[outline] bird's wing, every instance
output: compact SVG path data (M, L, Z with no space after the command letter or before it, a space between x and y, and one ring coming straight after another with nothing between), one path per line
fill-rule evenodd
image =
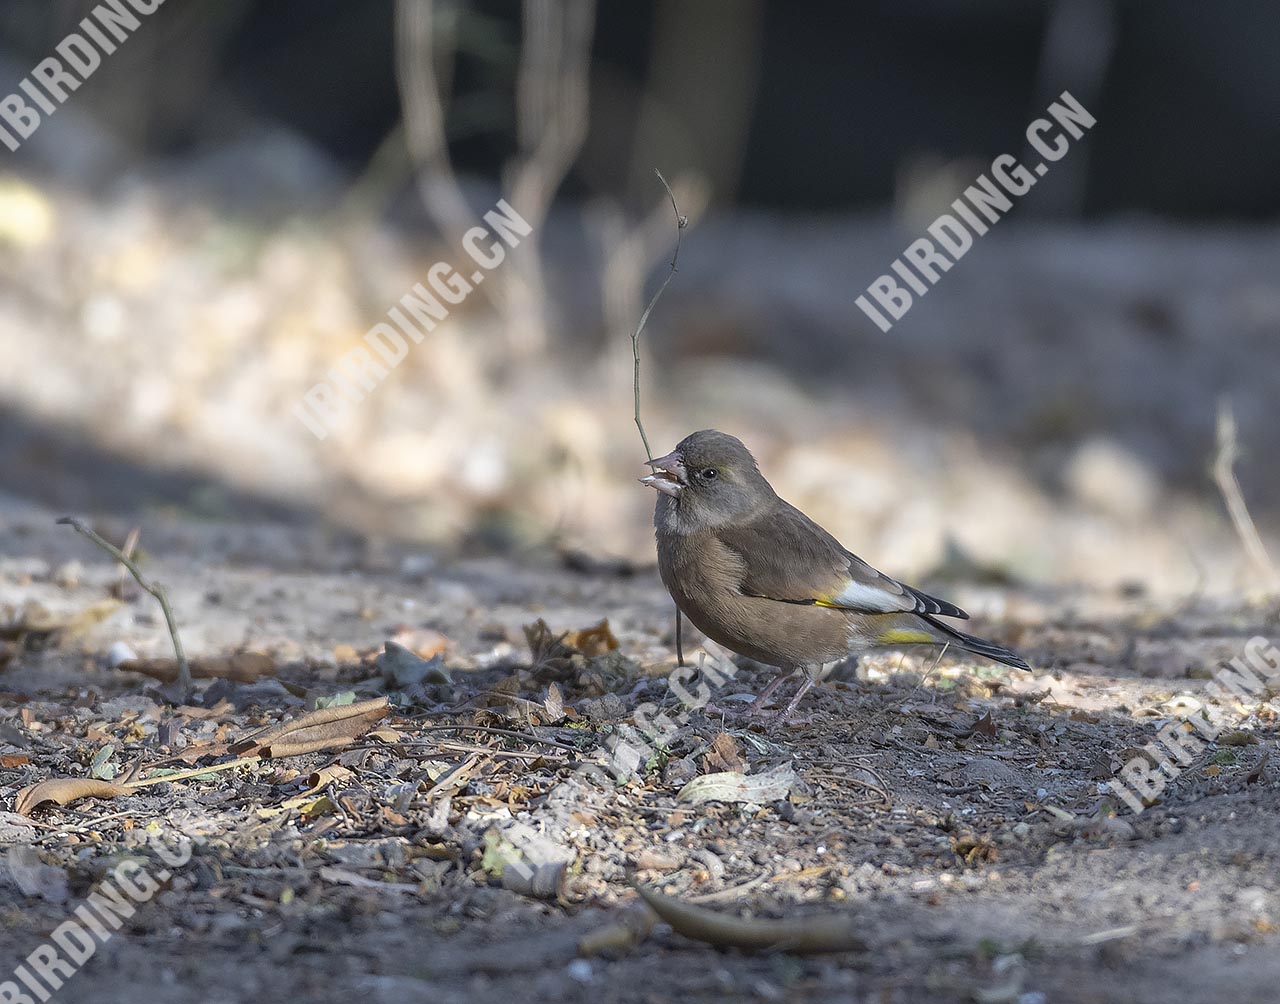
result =
M790 603L812 605L865 613L912 613L948 616L967 619L967 613L955 605L920 592L879 572L843 547L834 537L792 506L779 500L779 505L766 514L750 522L718 529L716 536L742 559L743 572L739 588L743 594Z

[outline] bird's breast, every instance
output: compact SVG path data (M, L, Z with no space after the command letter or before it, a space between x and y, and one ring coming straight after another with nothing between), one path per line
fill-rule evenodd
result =
M659 571L665 586L682 612L704 634L730 650L769 665L788 667L815 665L845 658L850 651L853 634L850 619L841 611L744 595L741 589L744 570L744 559L710 534L664 534L660 528L657 538Z

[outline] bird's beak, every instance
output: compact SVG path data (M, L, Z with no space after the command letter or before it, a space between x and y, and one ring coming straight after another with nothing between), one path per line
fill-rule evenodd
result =
M640 482L674 498L678 498L687 484L685 467L681 455L674 452L666 456L648 461L648 465L654 468L654 472L645 478L640 479Z

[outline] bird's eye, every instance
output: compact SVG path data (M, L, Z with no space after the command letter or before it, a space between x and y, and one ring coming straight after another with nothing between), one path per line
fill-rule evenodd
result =
M703 480L708 482L714 480L718 475L718 471L713 468L705 468L699 472L699 477Z

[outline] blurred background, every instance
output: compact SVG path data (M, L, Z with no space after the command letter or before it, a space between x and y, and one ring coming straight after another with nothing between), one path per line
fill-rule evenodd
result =
M775 486L869 560L898 574L1097 584L1179 595L1268 584L1258 546L1243 546L1213 472L1228 409L1236 427L1235 471L1265 548L1280 528L1280 61L1280 6L1268 2L1135 4L1092 0L902 0L797 5L771 0L599 4L584 0L169 0L15 153L0 149L0 489L6 505L155 520L324 522L373 540L425 542L451 552L575 551L597 558L652 561L651 493L635 483L645 455L632 422L630 334L673 253L675 220L653 170L662 169L688 217L677 274L643 334L645 423L656 453L692 430L714 425L747 441ZM322 442L290 410L436 261L464 262L460 233L503 196L535 227L530 238ZM890 332L881 332L853 302L1000 153L1024 154L1026 126L1066 89L1097 117L1097 124ZM94 7L92 0L8 0L0 9L0 95L8 94Z

